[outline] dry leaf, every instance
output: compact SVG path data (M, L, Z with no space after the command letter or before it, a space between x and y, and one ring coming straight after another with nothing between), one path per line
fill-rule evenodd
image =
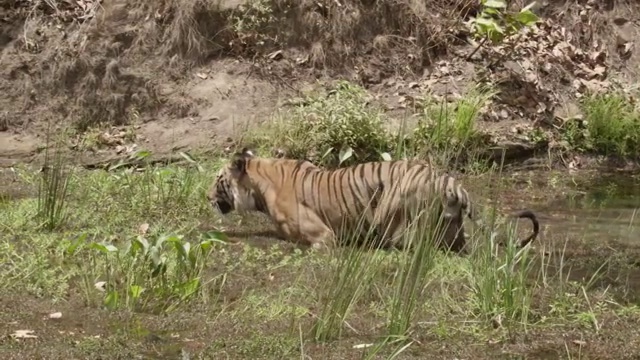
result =
M208 77L208 75L204 73L196 73L195 75L202 79L207 79Z
M48 318L51 319L60 319L62 317L62 313L60 312L54 312L56 313L52 313L48 315Z
M94 284L94 286L98 291L102 291L102 292L106 291L106 282L104 281L99 281Z
M574 340L572 341L575 345L582 346L586 345L586 342L582 340Z
M11 337L18 339L37 338L36 334L35 336L33 330L16 330L12 335L11 333Z
M274 52L273 52L267 56L272 60L276 60L275 61L279 60L283 58L283 52L282 50L278 50Z
M595 75L601 76L605 74L606 70L607 69L603 66L596 66L593 71Z
M305 56L301 58L300 57L296 58L296 63L297 65L301 65L307 63L309 59L309 57L307 56Z
M140 225L138 231L139 229L139 234L143 236L147 234L149 228L149 224L148 223L144 223Z

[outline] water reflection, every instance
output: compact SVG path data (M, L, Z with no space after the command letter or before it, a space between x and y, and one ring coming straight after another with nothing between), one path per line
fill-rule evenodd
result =
M554 236L574 240L595 241L601 243L618 242L628 245L640 245L640 178L632 176L626 176L601 174L596 177L575 179L576 191L570 195L553 199L537 207Z

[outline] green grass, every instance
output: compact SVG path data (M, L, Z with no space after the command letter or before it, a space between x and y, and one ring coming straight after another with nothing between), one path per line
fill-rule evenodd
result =
M638 158L640 154L640 113L632 101L625 95L621 93L609 93L605 94L595 94L586 96L582 101L581 106L584 116L582 121L571 121L565 124L564 137L574 148L599 154Z
M488 207L481 212L488 225L484 228L469 227L473 249L468 257L451 256L434 250L433 219L426 219L407 231L405 241L414 243L412 251L388 251L346 246L329 252L304 251L282 241L255 237L236 239L234 234L272 228L262 215L221 217L213 211L204 196L226 156L218 155L199 158L184 154L185 163L157 167L146 163L150 153L141 151L132 157L140 166L115 165L106 170L86 171L70 166L60 157L50 156L48 171L39 172L25 167L16 169L22 184L34 188L35 197L15 199L8 195L0 204L0 297L9 309L0 316L0 322L33 328L58 356L87 358L98 353L126 357L149 353L170 357L200 354L212 358L321 358L326 356L364 359L423 358L424 353L442 354L442 345L461 358L497 356L503 352L486 344L500 344L517 355L522 347L553 343L557 356L574 356L584 350L566 347L565 334L598 341L603 333L615 336L628 333L640 316L634 304L631 260L633 253L603 258L595 249L587 277L572 276L571 266L577 264L556 246L579 247L583 238L544 238L533 245L551 251L551 257L529 248L520 251L512 246L517 234L516 224L493 218L495 209ZM385 127L382 112L365 104L363 90L343 82L330 96L305 98L306 105L279 115L274 122L248 135L264 152L272 144L285 147L291 157L310 157L328 167L384 158L431 155L442 161L472 156L483 148L477 128L478 115L493 93L481 87L447 106L426 102L416 128L396 133ZM61 309L68 323L83 324L60 342L61 331L51 320L43 325L42 315ZM485 190L509 181L509 176L485 170L474 186ZM497 188L502 197L516 191L520 197L537 192L565 192L556 177L545 190L530 182L526 192ZM0 353L13 354L32 350L23 342L0 347ZM634 344L632 340L621 345L605 342L612 352ZM607 278L616 278L614 289L602 284ZM468 169L476 167L478 159L461 164ZM508 245L500 249L497 242L506 240ZM481 204L491 199L476 198Z
M587 334L601 330L603 318L615 315L624 319L639 316L633 308L616 303L613 297L593 285L594 281L574 282L557 275L569 269L549 268L550 261L530 250L518 251L511 246L497 251L496 238L513 238L512 228L492 226L474 233L474 251L467 257L448 256L427 245L410 252L376 250L348 247L328 253L299 251L280 241L267 246L231 245L218 230L233 233L235 216L224 220L213 213L203 196L222 161L193 162L186 165L85 172L76 169L67 173L68 188L62 206L65 216L52 228L42 228L38 199L26 198L0 204L0 220L4 235L0 239L0 296L40 299L47 304L79 303L82 310L117 315L108 332L142 349L149 334L174 332L198 339L214 338L196 351L215 357L229 352L241 357L290 358L312 353L359 354L359 358L390 358L396 352L412 358L412 349L428 349L434 344L453 342L518 341L520 334L577 329ZM76 357L96 351L131 353L106 340L84 338L73 351ZM22 180L36 187L46 174L20 169ZM163 346L170 353L187 345L171 342ZM419 230L412 237L424 243L425 229ZM372 344L354 349L357 344Z

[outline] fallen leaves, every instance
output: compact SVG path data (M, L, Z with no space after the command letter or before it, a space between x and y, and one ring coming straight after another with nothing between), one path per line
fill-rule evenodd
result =
M17 330L9 336L13 337L11 338L18 339L34 339L38 337L35 335L35 331L31 330Z
M62 313L60 312L55 312L48 315L49 320L50 319L58 319L62 318Z
M501 91L499 103L493 106L486 117L487 120L498 121L505 119L505 110L510 116L518 115L534 122L552 118L556 107L562 106L567 90L574 98L582 98L586 93L595 94L610 91L613 85L608 79L610 70L608 61L610 57L608 44L585 35L592 31L594 15L598 10L598 4L591 2L584 4L575 4L574 14L579 15L568 21L553 17L544 19L497 44L485 44L473 59L487 65L487 70L482 72L487 81L498 85ZM628 56L633 49L633 45L627 37L618 35L616 46L619 54ZM627 19L617 18L614 23L620 27L627 23Z

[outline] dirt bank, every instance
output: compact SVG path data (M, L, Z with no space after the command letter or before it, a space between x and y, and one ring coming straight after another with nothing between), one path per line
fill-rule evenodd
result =
M379 2L261 0L243 4L239 1L224 1L219 6L210 1L192 0L185 2L159 1L140 3L125 1L34 2L13 0L0 6L1 31L0 88L5 95L0 101L0 166L37 160L48 128L63 130L70 148L82 162L126 154L136 147L148 149L160 156L179 149L206 149L222 145L266 118L287 99L311 88L325 87L336 79L347 79L367 88L373 101L384 104L390 122L411 113L423 97L459 99L477 82L491 83L499 92L485 110L476 126L493 137L496 146L511 144L531 150L523 153L528 157L551 150L564 165L580 166L591 162L571 157L582 150L566 142L567 125L580 123L582 116L579 101L587 92L619 88L632 95L638 59L632 48L638 33L632 17L634 5L614 1L611 6L581 1L558 2L535 8L542 21L520 34L495 45L484 44L477 52L478 42L472 39L465 21L482 9L473 2L448 0ZM516 3L511 5L516 11L525 4Z

